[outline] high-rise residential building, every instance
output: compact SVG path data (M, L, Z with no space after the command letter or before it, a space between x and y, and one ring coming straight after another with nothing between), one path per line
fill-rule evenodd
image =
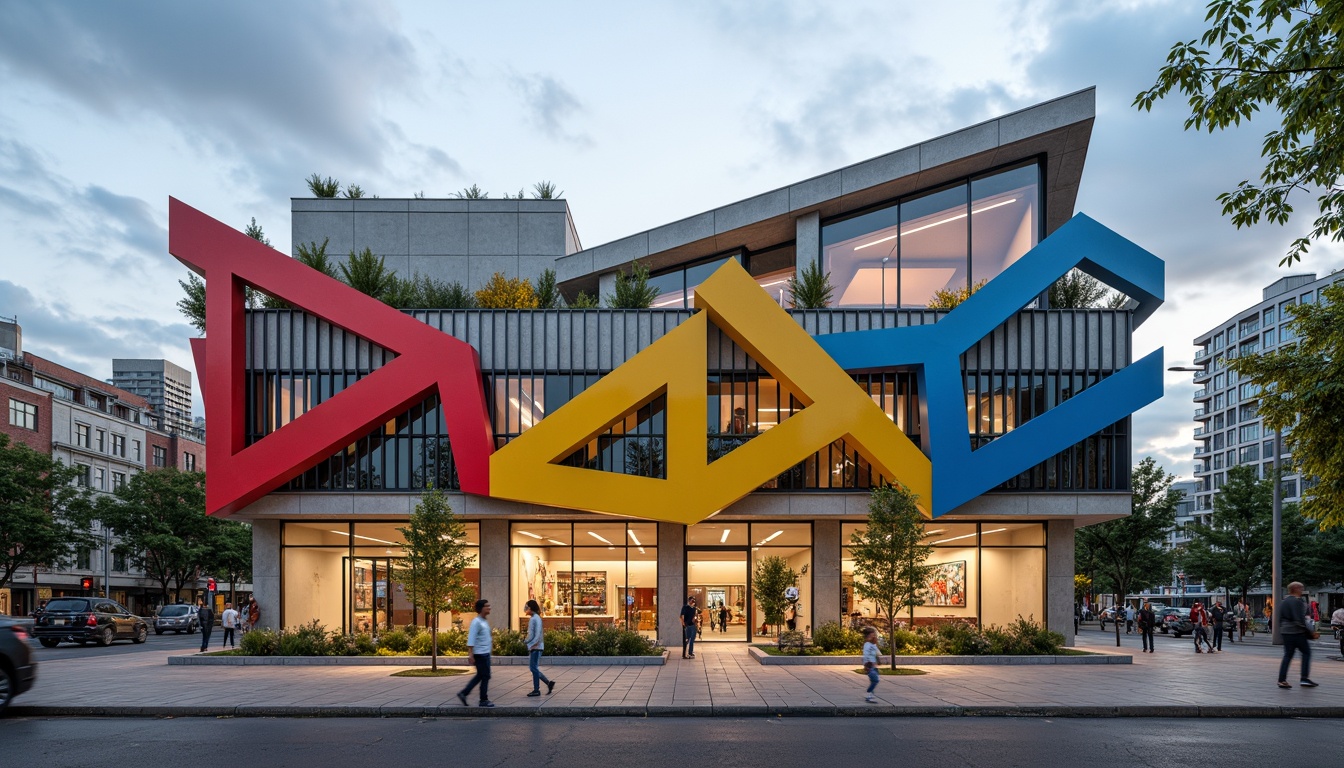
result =
M161 418L166 432L189 435L198 435L192 416L192 373L169 361L161 359L114 359L111 384L146 398L153 412Z
M1321 288L1344 281L1344 272L1320 278L1311 273L1283 277L1262 290L1262 301L1238 312L1193 340L1197 351L1193 362L1204 369L1193 376L1195 384L1204 386L1195 393L1195 514L1212 510L1214 494L1224 485L1229 468L1249 464L1260 479L1273 475L1275 433L1265 428L1258 412L1259 387L1252 382L1240 380L1235 372L1227 369L1228 361L1244 355L1273 351L1296 343L1297 338L1292 329L1289 308L1297 304L1317 302ZM1282 478L1282 494L1285 501L1298 501L1303 490L1301 476L1287 473ZM1280 455L1286 464L1288 453L1284 446Z

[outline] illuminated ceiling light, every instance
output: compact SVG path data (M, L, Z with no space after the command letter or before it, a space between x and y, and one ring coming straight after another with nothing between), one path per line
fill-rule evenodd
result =
M721 539L721 544L726 543L730 534L731 528L725 528L722 534Z
M900 234L911 234L965 218L968 214L962 213L945 219L900 232ZM973 215L1016 202L1016 197L972 211ZM899 235L893 235L854 247L855 251L895 239Z
M352 538L401 547L399 543L377 538L360 535L355 534ZM345 532L335 530L331 530L330 533L350 537L353 535Z
M542 536L526 531L518 530L516 532L522 535L530 537L537 540L541 540L544 538Z
M635 534L633 529L627 529L628 536L636 546L641 547L642 552L642 545Z
M561 546L568 546L566 543L553 539L548 538L547 541L556 545Z
M591 531L586 532L591 536L610 547L613 544L609 540L598 534Z
M758 547L767 544L774 539L783 534L783 530L778 530L761 541L756 543Z

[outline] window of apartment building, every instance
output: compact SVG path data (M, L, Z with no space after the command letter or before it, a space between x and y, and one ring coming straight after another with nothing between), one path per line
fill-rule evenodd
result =
M1243 421L1254 419L1258 417L1258 401L1252 401L1251 403L1245 404L1240 407L1240 419Z
M82 487L87 487L90 483L91 467L88 465L76 463L77 474L75 478L75 485Z
M1249 442L1259 440L1260 436L1260 428L1259 424L1249 424L1240 428L1239 436L1240 442Z
M9 424L20 428L37 431L37 406L11 398L9 402Z
M1222 469L1224 466L1224 461L1223 454L1219 453L1213 457L1213 461L1212 468L1215 470Z
M93 487L98 490L105 490L106 469L101 468L94 468L93 473Z
M33 377L33 386L50 392L55 396L62 399L71 401L75 400L75 392L70 388L55 382L39 377Z
M183 457L183 467L184 471L195 471L196 465L196 458L193 453L184 452Z
M111 490L115 491L125 486L126 482L126 475L123 473L113 472L111 476L112 478L112 485Z
M1282 498L1294 498L1298 496L1298 484L1296 478L1283 479L1280 486Z
M1236 456L1236 450L1231 450L1226 453L1226 466L1229 468L1233 467L1237 465Z
M107 439L106 440L107 435L106 431L102 429L95 429L95 443L94 448L100 453L106 451Z
M76 551L76 558L75 567L79 570L91 570L91 549L82 547Z
M1306 304L1313 303L1313 292L1309 291L1300 295L1300 303Z
M1259 317L1255 316L1250 318L1244 319L1239 323L1238 330L1238 334L1239 338L1243 338L1251 333L1259 330Z
M138 462L142 460L142 444L140 440L132 440L132 459Z
M1222 389L1225 385L1225 374L1216 374L1213 380L1213 389Z
M1217 410L1225 407L1225 399L1224 395L1220 393L1214 396L1213 409Z
M1266 348L1273 346L1276 342L1276 334L1275 330L1271 328L1263 333L1263 346Z
M1225 439L1224 434L1220 432L1214 435L1212 446L1213 450L1221 450L1225 445Z
M1274 440L1267 440L1263 442L1262 447L1263 454L1268 458L1272 458L1274 454Z
M152 446L152 463L154 467L164 467L166 464L166 449L161 446Z
M76 423L75 428L75 438L76 446L86 448L90 448L90 426Z
M1275 322L1275 311L1273 307L1271 307L1264 310L1262 314L1262 325L1267 326Z
M1039 168L1033 163L898 201L890 205L826 224L822 228L822 269L831 274L838 306L884 306L925 307L939 289L964 289L971 284L994 278L1036 244L1040 235Z
M1239 460L1241 464L1258 461L1260 457L1260 447L1257 443L1256 445L1245 446L1240 449Z
M111 438L112 455L125 458L126 454L126 437L123 435L113 434Z
M1213 477L1213 486L1215 490L1221 489L1224 483L1224 477L1223 473L1216 473Z
M1224 428L1225 423L1224 419L1224 415L1220 413L1215 415L1213 419L1213 430L1220 430Z
M1244 357L1255 354L1259 351L1260 347L1258 335L1248 341L1242 343L1239 348L1239 355Z
M1221 349L1224 345L1224 335L1221 333L1217 333L1214 338L1214 343L1213 345L1215 349Z
M118 572L125 572L128 570L127 563L127 556L123 553L114 551L112 557L112 570Z
M1227 411L1226 416L1226 422L1228 426L1233 426L1237 424L1237 412L1235 408L1230 409L1232 410Z

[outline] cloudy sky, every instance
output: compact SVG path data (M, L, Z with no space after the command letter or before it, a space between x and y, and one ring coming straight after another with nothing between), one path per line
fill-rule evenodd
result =
M590 247L1095 84L1098 114L1078 207L1167 260L1169 301L1138 334L1139 351L1166 345L1169 363L1189 361L1191 339L1255 300L1280 275L1279 256L1308 223L1238 232L1222 217L1214 195L1257 173L1260 137L1273 126L1266 122L1221 135L1184 133L1179 101L1140 115L1129 104L1150 83L1172 43L1199 34L1203 5L1186 0L1098 3L1027 0L944 3L613 3L575 11L561 4L24 2L0 3L0 315L19 315L29 349L104 378L113 356L165 357L188 366L190 329L174 307L185 270L166 253L167 198L171 194L241 229L255 216L278 249L289 252L289 197L307 195L302 179L316 170L385 197L446 195L474 182L498 197L548 178L564 189L585 246ZM1136 459L1151 453L1182 477L1191 475L1193 388L1185 374L1169 374L1166 397L1136 418ZM1344 264L1344 248L1317 247L1301 271L1327 272Z

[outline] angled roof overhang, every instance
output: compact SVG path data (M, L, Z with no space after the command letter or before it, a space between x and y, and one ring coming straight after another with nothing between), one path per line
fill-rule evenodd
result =
M1044 157L1046 192L1046 234L1071 219L1095 116L1095 88L1088 88L840 169L558 259L556 272L563 290L570 296L581 290L596 293L599 274L626 267L636 258L655 272L736 248L760 250L796 239L796 218L816 212L824 219L845 214L888 200L1032 157Z

